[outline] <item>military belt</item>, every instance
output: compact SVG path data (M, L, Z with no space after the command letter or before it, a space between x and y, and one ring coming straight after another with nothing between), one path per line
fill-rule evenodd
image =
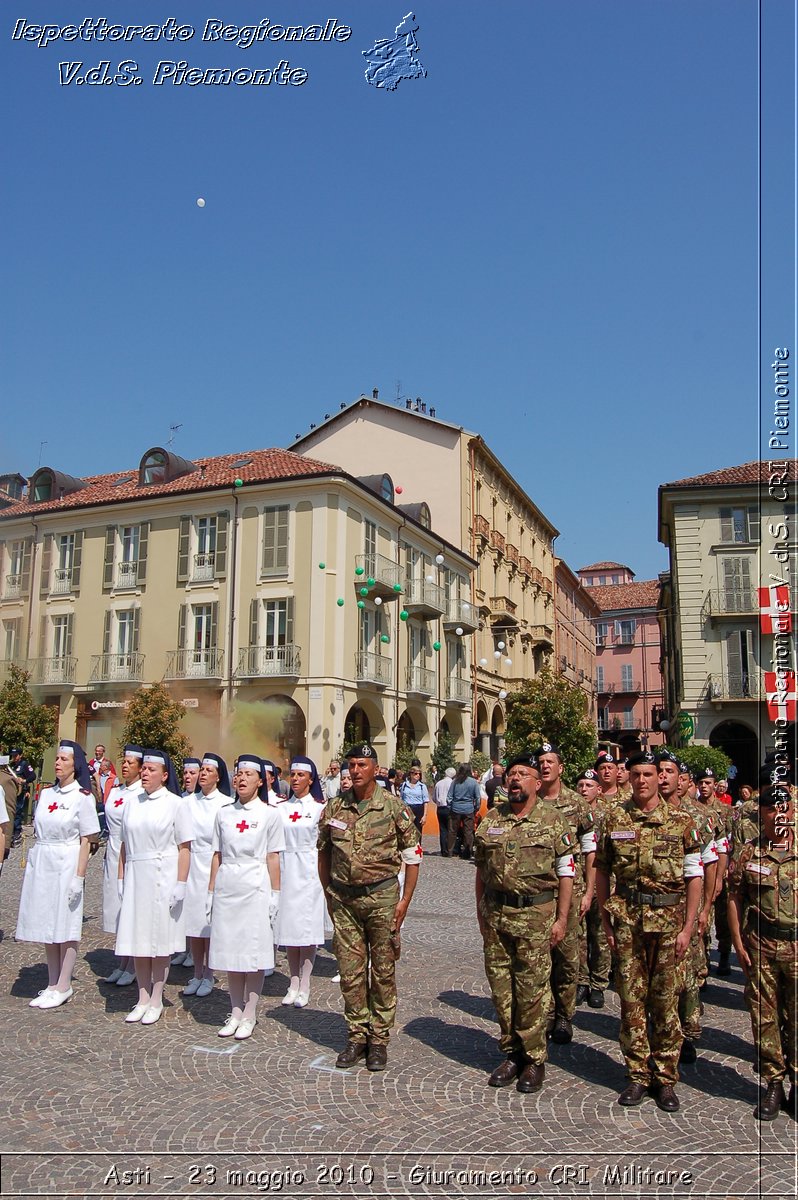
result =
M674 906L682 902L685 898L683 894L660 893L645 893L619 884L616 889L617 894L635 905L645 905L655 908Z
M753 911L749 912L748 926L749 932L754 932L758 935L777 940L798 941L798 926L788 927L781 926L762 917L757 918L757 914Z
M498 903L503 906L522 908L543 904L554 900L554 891L550 889L533 895L511 893L487 889L487 895L489 899Z
M397 881L397 875L392 875L388 877L372 884L364 885L351 885L335 882L330 883L330 888L345 897L351 899L365 896L384 888Z

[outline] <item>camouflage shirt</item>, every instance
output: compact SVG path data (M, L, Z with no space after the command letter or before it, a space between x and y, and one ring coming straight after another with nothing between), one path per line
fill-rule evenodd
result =
M737 859L743 846L747 843L756 840L759 836L759 806L757 800L750 800L732 809L732 841L730 870Z
M361 886L373 884L398 874L403 863L420 863L422 854L418 833L412 816L403 802L377 785L370 799L359 802L351 789L328 801L320 819L317 845L319 850L331 849L330 870L330 883L348 886Z
M684 904L658 908L632 902L617 894L619 889L631 889L650 894L663 893L685 897L686 883L684 876L685 855L701 853L700 837L692 816L687 811L673 808L660 797L657 806L645 813L631 800L609 807L605 816L603 831L596 858L596 868L616 876L616 889L606 905L607 912L625 923L639 926L643 932L666 932L680 929L684 922Z
M570 788L562 784L557 798L541 798L540 802L552 805L565 822L573 838L573 848L576 870L574 886L575 891L583 889L584 884L582 839L587 838L593 848L595 848L595 821L593 811L588 801ZM590 853L591 849L583 852Z
M742 846L729 876L729 888L740 897L744 908L748 909L745 931L753 944L769 955L789 959L795 955L796 942L769 937L757 928L758 917L786 930L794 930L798 924L798 857L796 853L795 826L792 822L792 847L780 849L761 836Z
M719 853L729 854L731 850L733 820L730 806L725 805L713 797L705 802L699 795L692 803L698 811L707 814L713 825L716 848Z

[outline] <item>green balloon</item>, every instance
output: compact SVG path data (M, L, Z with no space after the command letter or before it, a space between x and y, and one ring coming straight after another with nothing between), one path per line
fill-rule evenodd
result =
M319 569L323 570L326 568L326 564L327 563L323 562L318 563Z
M398 583L393 586L393 590L398 593L401 593L402 589L402 585Z
M343 598L338 598L337 603L339 607L343 606L345 602Z
M384 634L382 635L381 636L381 641L384 645L385 644L389 643L390 639L388 635Z
M236 478L234 482L234 486L238 488L243 486L243 480L240 478Z
M355 570L355 575L360 576L364 574L364 568L360 566L358 566Z
M436 651L440 651L441 647L441 642L437 641L433 643L433 649Z
M409 615L408 611L403 609L400 613L400 618L402 621L406 621Z
M361 609L365 608L365 601L360 599L357 603L357 607Z
M375 579L371 577L370 576L367 580L367 583L370 588L371 587L375 586Z
M364 597L368 595L369 590L368 587L363 586L360 590L360 595Z

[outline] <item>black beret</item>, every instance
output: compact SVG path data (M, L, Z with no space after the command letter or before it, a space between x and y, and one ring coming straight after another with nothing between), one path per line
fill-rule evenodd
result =
M594 769L598 769L600 766L608 763L616 765L616 760L609 751L600 751L594 765Z
M506 766L508 772L516 765L528 766L538 770L537 759L535 755L525 754L513 757Z
M791 799L790 794L786 787L776 785L763 788L758 797L758 803L760 807L767 808L774 807L778 805L787 805Z
M346 759L350 760L354 758L360 758L377 760L377 755L373 747L369 744L365 742L351 747L345 752Z
M649 751L641 752L628 756L628 765L630 769L637 765L646 764L657 765L657 758L653 752Z
M678 765L679 760L674 752L670 750L663 750L656 752L655 757L657 765L661 764L663 762L671 762Z
M596 771L592 768L586 768L577 778L577 783L581 780L585 780L593 782L597 781L597 776Z
M560 748L556 745L547 741L545 741L533 752L535 757L539 757L544 754L549 753L555 754L558 758L562 759Z
M696 782L706 779L715 779L715 775L714 770L710 767L706 767L696 772L695 777Z

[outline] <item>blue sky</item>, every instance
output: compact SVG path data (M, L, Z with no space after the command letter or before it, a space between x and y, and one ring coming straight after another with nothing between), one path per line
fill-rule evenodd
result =
M658 483L756 458L759 432L758 377L774 346L787 344L794 359L792 159L793 3L771 0L765 5L764 358L757 355L757 4L752 0L506 0L494 5L448 0L416 4L420 57L429 74L390 93L365 84L362 51L392 32L410 6L381 0L272 4L110 0L105 8L31 0L23 7L4 6L0 53L12 114L5 133L2 386L16 433L2 448L2 469L30 473L40 460L79 476L133 465L181 423L174 445L186 457L293 442L294 435L361 392L423 397L442 418L479 431L562 534L556 546L572 567L607 558L624 560L644 579L667 566L655 536ZM178 20L197 29L188 42L37 44L10 39L17 18L63 25L102 13L119 24ZM272 67L283 57L309 74L299 87L154 87L151 80L158 61L185 59L191 67ZM332 16L354 29L349 42L236 45L200 40L205 21L322 24ZM135 87L58 85L59 61L137 60L143 82Z

